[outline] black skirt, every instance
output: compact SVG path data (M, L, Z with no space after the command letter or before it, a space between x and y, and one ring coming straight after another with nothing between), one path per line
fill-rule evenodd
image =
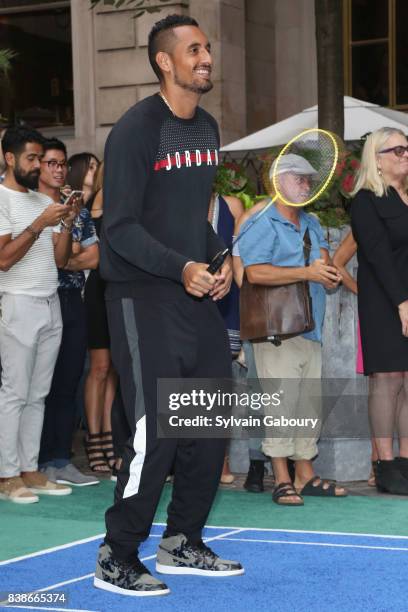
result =
M408 299L408 207L393 188L389 188L388 194L382 197L378 197L370 191L364 189L358 192L352 204L352 231L358 246L358 303L365 375L384 372L408 371L408 339L402 335L402 328L397 306Z
M105 300L105 282L101 277L98 269L91 271L86 283L84 296L87 322L88 344L88 349L110 349L110 339Z

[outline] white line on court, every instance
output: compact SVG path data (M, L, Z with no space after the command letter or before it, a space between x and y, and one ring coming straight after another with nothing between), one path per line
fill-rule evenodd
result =
M323 531L305 530L283 529L252 527L247 527L243 526L239 527L231 526L206 526L206 528L227 529L239 529L242 531L253 531L257 532L262 531L268 532L283 533L315 534L322 535L333 535L342 536L361 537L380 538L389 539L408 540L408 536L375 534L366 533ZM161 523L156 523L156 525L161 525Z
M231 529L243 531L248 531L280 533L308 534L359 537L405 540L408 540L408 536L365 533L307 530L281 529L253 527L242 527L219 525L221 526L210 525L206 525L206 529ZM17 562L23 560L55 552L82 544L83 544L103 538L105 534L103 533L98 535L42 550L6 560L0 561L0 566ZM155 526L166 526L166 523L157 522L152 524ZM149 537L160 537L152 533Z
M0 561L0 566L9 564L17 562L26 559L32 558L46 554L52 553L61 550L73 547L103 538L105 533L83 539L78 540L68 543L45 549L32 553L9 559L8 560Z
M12 558L6 560L0 561L0 566L5 565L47 554L79 545L84 544L100 539L104 538L105 532L91 537L77 540L70 542L65 544L59 545L24 555ZM228 527L206 526L206 528L215 529L231 529L238 530L246 529L248 528ZM153 523L153 526L166 526L166 523ZM161 534L150 534L149 537L161 537Z
M94 576L94 573L90 573L76 578L71 579L61 582L39 589L30 592L30 594L33 594L41 592L45 592L51 590L77 582L88 579ZM245 530L243 529L237 528L228 532L220 534L216 536L204 539L205 542L213 541L222 539L228 536L235 535ZM156 554L151 555L141 559L142 562L155 558Z
M408 547L397 547L379 546L375 546L352 544L327 543L315 542L290 541L274 540L239 538L232 538L226 537L222 539L230 541L243 542L264 543L290 545L312 546L333 547L345 548L362 549L384 550L391 551L401 551L408 552Z

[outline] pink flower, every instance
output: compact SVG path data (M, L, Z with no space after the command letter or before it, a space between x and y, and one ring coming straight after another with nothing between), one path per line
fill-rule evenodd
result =
M344 192L348 193L352 191L354 184L354 178L353 174L347 174L343 180L342 183L342 188Z

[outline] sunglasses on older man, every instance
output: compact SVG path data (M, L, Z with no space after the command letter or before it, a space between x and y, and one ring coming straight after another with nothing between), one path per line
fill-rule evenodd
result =
M398 157L403 157L404 153L408 151L408 146L404 146L400 145L378 151L379 154L392 152Z

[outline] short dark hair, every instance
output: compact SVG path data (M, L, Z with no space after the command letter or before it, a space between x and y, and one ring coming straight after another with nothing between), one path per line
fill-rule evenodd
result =
M44 146L44 138L38 131L20 126L7 128L1 140L1 143L3 154L10 153L17 155L22 153L27 143L36 143Z
M99 160L95 154L87 152L82 152L84 153L75 154L68 159L68 167L67 182L73 190L82 190L85 178L89 168L92 159L96 160L99 165Z
M149 60L153 70L160 81L163 79L163 75L155 59L158 51L169 52L174 38L174 29L183 26L189 26L200 27L197 21L191 17L178 14L173 14L155 23L149 34L148 41L148 52Z
M67 158L67 150L65 144L60 140L56 138L51 138L47 139L44 139L44 143L43 145L44 149L44 153L45 153L50 150L57 150L63 152L66 158Z

